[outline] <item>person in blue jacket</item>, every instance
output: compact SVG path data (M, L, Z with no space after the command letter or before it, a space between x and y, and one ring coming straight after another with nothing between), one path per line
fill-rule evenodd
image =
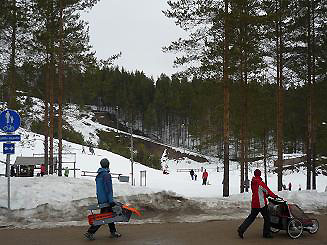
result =
M98 203L99 204L109 203L110 205L109 207L101 208L100 214L101 213L103 213L112 212L112 208L115 204L113 197L112 179L109 170L109 164L110 166L109 159L105 158L100 161L101 168L98 169L96 179L96 191ZM85 238L89 240L95 240L94 235L101 225L91 225L86 233L84 233ZM114 223L110 223L108 224L111 235L109 236L112 238L117 238L121 237L121 234L116 231L116 228Z

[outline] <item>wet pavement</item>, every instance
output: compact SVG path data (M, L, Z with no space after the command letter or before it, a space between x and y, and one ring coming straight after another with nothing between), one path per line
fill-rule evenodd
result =
M282 245L327 245L327 215L322 215L317 217L320 223L320 229L317 234L311 235L306 231L299 239L293 240L288 237L285 231L281 231L274 235L274 239L266 239L261 237L262 233L263 219L257 219L245 234L245 238L242 240L237 235L236 230L242 220L211 221L194 223L172 223L150 224L118 224L117 229L123 236L118 239L113 239L109 238L108 229L106 226L102 227L96 235L96 241L90 241L84 240L82 235L88 228L84 226L76 227L68 227L45 229L12 229L4 228L0 229L0 234L1 244L11 245L16 244L30 245L57 244L61 245L94 244L98 245L105 244L130 245L193 245L227 244L236 245L240 244L245 245L249 244Z

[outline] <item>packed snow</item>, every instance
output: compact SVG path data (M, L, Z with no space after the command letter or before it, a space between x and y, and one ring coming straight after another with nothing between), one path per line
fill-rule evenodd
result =
M131 223L175 221L179 222L196 222L208 220L243 218L249 213L251 193L239 194L239 187L240 171L236 162L231 162L230 169L230 197L222 197L223 163L218 159L211 158L207 163L199 163L187 158L176 160L169 160L164 152L161 160L163 169L167 170L170 174L163 174L163 170L155 170L138 163L133 163L134 175L134 187L129 183L119 182L117 178L113 179L114 197L124 203L128 203L141 210L143 214L142 218L133 219ZM96 172L99 167L99 163L102 158L108 158L110 162L110 170L114 177L118 174L131 177L131 163L129 159L123 157L105 150L94 148L95 155L90 154L88 147L82 153L82 146L71 142L63 141L63 167L74 168L73 162L76 162L77 172L70 170L69 177L48 176L40 177L10 177L11 189L11 211L7 211L7 178L0 176L0 226L27 227L48 227L68 225L87 225L87 206L96 203L95 186L94 176L82 176L84 171ZM304 210L317 213L327 208L327 177L321 174L317 176L317 191L304 191L306 184L306 169L301 169L297 172L286 171L283 180L286 186L292 182L292 191L277 192L277 175L271 172L268 173L268 184L273 192L287 200L299 204ZM81 132L86 139L96 143L96 130L114 130L91 120L92 112L80 112L78 107L71 105L65 113L65 120L71 123L75 130ZM22 141L15 144L16 148L15 154L11 156L11 164L13 164L17 156L31 156L43 153L43 140L44 136L33 133L26 129L21 128L15 132L21 135ZM34 101L32 111L33 117L39 117L41 109L41 103ZM208 185L202 185L202 172L205 168L209 172ZM0 174L5 173L5 155L0 154ZM198 180L192 180L188 171L180 172L181 169L195 169ZM261 161L250 165L250 177L256 167L263 170ZM146 178L141 176L141 171L146 171ZM168 213L176 215L163 215ZM303 187L301 192L299 186ZM173 220L169 219L173 216Z

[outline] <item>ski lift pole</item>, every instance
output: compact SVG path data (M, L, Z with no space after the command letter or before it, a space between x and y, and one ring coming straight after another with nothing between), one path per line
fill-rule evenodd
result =
M133 168L133 138L132 131L132 127L130 127L130 131L131 145L131 150L130 148L131 154L131 181L133 187L134 185L134 175L133 171L134 173Z

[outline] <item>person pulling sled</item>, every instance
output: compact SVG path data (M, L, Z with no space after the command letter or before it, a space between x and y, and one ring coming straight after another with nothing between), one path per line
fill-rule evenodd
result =
M105 158L100 161L101 168L98 169L96 179L96 190L97 198L99 206L106 206L100 209L100 214L106 213L113 212L113 208L116 204L113 199L113 195L112 180L111 175L109 171L109 166L110 164L109 159ZM92 224L86 233L84 233L84 237L89 240L95 240L94 235L101 225L96 225ZM117 232L114 221L113 223L108 223L111 238L117 238L121 237L121 234ZM107 206L104 204L110 204Z

